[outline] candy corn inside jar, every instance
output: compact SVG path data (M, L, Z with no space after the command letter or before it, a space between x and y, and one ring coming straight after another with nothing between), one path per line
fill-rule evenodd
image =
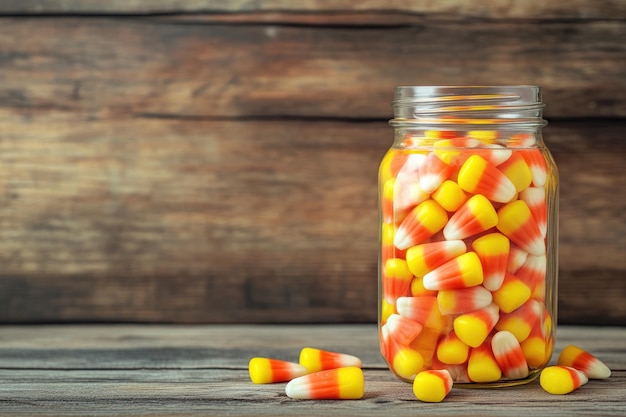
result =
M541 130L544 125L540 87L518 86L426 87L405 86L395 88L394 117L390 122L394 132L393 144L382 160L379 171L380 242L379 267L379 338L381 352L392 372L403 381L411 382L420 371L448 369L455 385L471 387L500 387L526 383L536 378L552 356L556 327L558 252L558 176L556 166L543 141Z

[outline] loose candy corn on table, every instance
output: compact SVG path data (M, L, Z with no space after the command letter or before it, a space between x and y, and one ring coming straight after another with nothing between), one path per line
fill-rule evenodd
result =
M141 416L283 416L421 416L518 416L522 415L573 416L591 415L626 416L626 328L563 326L558 328L554 361L564 346L576 344L591 352L611 368L612 376L605 380L594 380L567 395L552 395L542 390L537 380L519 387L496 389L454 388L442 403L424 403L416 399L409 384L399 380L386 368L379 351L375 324L367 325L102 325L0 326L0 416L105 416L110 415ZM257 385L251 382L248 370L249 359L258 355L297 362L300 349L309 346L356 355L361 359L365 381L365 396L359 400L295 400L285 396L285 383Z

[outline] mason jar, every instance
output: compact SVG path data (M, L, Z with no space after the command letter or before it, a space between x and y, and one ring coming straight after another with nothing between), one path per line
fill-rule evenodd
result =
M555 163L544 143L541 132L543 127L541 91L537 86L401 86L396 88L393 104L394 116L390 123L394 130L393 144L383 158L379 170L379 198L380 228L378 329L381 352L391 371L402 380L410 383L421 370L448 369L455 385L474 387L492 387L524 384L536 378L549 361L553 351L557 314L558 230L558 175Z

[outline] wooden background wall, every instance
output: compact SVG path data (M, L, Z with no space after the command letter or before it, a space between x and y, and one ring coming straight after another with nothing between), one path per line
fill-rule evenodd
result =
M377 165L392 139L390 102L396 84L535 84L543 86L549 127L543 132L561 171L560 322L626 325L626 0L557 0L325 1L163 0L61 1L1 1L0 7L0 322L372 322L376 320Z

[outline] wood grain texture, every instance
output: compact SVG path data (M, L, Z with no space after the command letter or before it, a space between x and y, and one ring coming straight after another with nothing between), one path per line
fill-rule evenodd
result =
M400 27L337 27L285 26L263 23L247 25L167 22L160 18L0 17L0 51L2 112L18 112L18 117L61 116L69 114L87 119L116 119L136 115L200 118L207 117L243 117L362 118L387 119L392 116L390 103L395 85L488 84L537 84L544 87L547 117L626 117L626 80L623 63L626 59L626 21L592 20L576 25L564 22L502 21L439 22L431 21Z
M238 0L225 1L217 0L115 0L104 2L96 0L66 0L61 2L53 0L6 0L0 4L0 13L21 14L39 14L46 13L79 14L83 13L106 14L192 13L225 12L246 13L278 11L282 13L356 12L373 11L383 14L397 12L450 17L544 19L565 18L592 19L596 18L609 19L620 19L626 15L626 6L622 0L573 0L569 1L557 0L546 2L535 0L520 2L511 2L507 0L442 0L435 2L418 2L407 0L367 0L363 1L345 0L328 1L322 0L306 0L295 2L287 0L268 0L260 1Z
M545 134L562 173L560 321L568 323L626 324L625 231L626 81L626 17L624 1L526 2L383 2L187 1L170 0L93 2L5 1L0 9L0 322L112 321L117 322L373 322L376 317L376 173L378 161L391 142L390 103L395 85L403 84L542 84L549 126Z
M123 415L185 416L206 415L265 416L293 415L322 416L331 414L341 416L374 416L384 414L392 416L466 416L473 415L496 416L517 416L524 414L558 416L585 416L602 409L602 415L621 416L626 410L623 399L626 394L626 328L559 327L553 362L564 345L575 344L582 346L606 363L613 370L609 380L593 380L568 396L552 396L543 391L537 382L505 390L479 390L454 388L444 402L437 404L420 403L415 399L410 385L396 379L386 367L379 353L375 325L323 326L27 326L0 327L0 370L3 382L0 388L1 414L16 416ZM363 360L365 383L365 397L357 401L301 401L288 399L284 392L284 384L254 385L249 380L247 364L250 357L262 355L296 361L303 346L313 346L354 354Z

